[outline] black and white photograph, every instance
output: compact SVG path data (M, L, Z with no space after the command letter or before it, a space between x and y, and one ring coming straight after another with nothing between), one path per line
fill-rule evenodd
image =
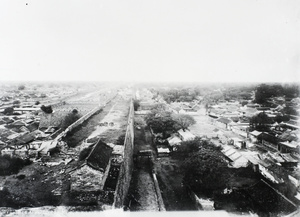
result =
M72 0L1 0L0 4L0 216L7 217L139 216L156 216L271 217L296 217L300 215L300 0Z

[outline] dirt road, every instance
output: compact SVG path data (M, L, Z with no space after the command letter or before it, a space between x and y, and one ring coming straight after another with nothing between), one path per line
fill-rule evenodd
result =
M141 151L150 150L154 153L154 149L152 145L152 141L150 132L143 127L139 130L135 129L135 147L134 152L137 157L135 162L134 169L132 176L132 178L128 195L129 205L129 209L132 211L159 211L159 207L157 197L153 180L151 173L152 169L152 160L153 160L150 156L139 154Z

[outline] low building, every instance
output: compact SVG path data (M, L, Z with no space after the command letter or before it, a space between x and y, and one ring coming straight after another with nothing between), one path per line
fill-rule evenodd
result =
M246 141L243 140L236 137L234 138L229 139L228 144L231 145L235 146L236 148L241 149L246 148Z
M278 151L278 140L279 142L278 138L271 134L269 133L263 132L257 137L258 141L259 142L266 148L273 151Z
M232 121L229 119L222 117L220 118L218 118L215 122L216 126L217 126L224 129L229 129L229 125Z
M39 149L37 150L38 152L39 153L43 155L47 155L49 153L54 149L57 147L58 143L58 141L56 140L47 140L49 141L45 141L41 144Z
M278 150L283 153L300 153L300 143L298 142L293 141L291 142L285 141L287 142L279 142L278 145Z
M275 184L281 184L285 183L285 182L288 177L286 171L280 166L276 164L265 164L262 160L259 165L259 172L266 178Z
M246 126L235 124L230 127L232 132L233 132L245 138L249 137L248 136L249 125Z
M123 161L124 146L110 144L112 143L107 144L99 140L90 153L83 164L78 168L70 172L71 176L70 197L70 205L79 205L86 204L91 205L103 204L112 205L114 198L114 193L119 176L120 166Z
M254 143L258 142L258 136L263 132L260 132L255 130L249 133L249 135L250 141Z
M249 162L247 158L246 158L238 152L233 148L228 146L225 146L222 151L222 152L226 157L229 161L231 166L235 167L233 168L247 167L249 164Z
M179 137L182 141L187 141L195 139L196 136L189 131L187 130L183 130L181 129L178 131Z
M163 147L158 147L157 149L158 157L168 156L170 152L169 148Z
M179 144L183 141L177 136L172 136L167 139L167 140L170 146L173 147L179 145L181 145Z
M298 160L292 157L289 153L283 154L281 152L280 156L284 159L284 162L280 163L283 165L281 166L288 167L297 167L298 163Z

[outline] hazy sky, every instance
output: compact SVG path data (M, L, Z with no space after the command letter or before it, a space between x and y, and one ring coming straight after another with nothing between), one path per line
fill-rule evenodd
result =
M122 0L116 1L108 0L1 0L0 13L0 80L86 80L149 81L265 81L300 81L300 0L295 0L207 0L203 1L199 0L151 0L143 1Z

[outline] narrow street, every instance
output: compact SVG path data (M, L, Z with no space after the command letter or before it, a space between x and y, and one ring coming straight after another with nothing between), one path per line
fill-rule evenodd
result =
M159 211L158 197L156 193L154 182L151 174L152 170L155 170L165 210L170 211L197 210L192 200L188 194L184 186L181 184L183 175L179 169L179 165L181 164L181 160L170 157L172 156L159 158L156 157L156 151L152 140L152 136L149 130L144 126L139 129L135 129L135 164L128 196L128 206L130 211L138 211L142 210L155 211Z
M135 129L135 147L134 151L136 158L135 156L134 168L128 195L128 206L130 211L159 211L159 207L156 194L155 187L151 173L153 166L152 158L154 151L151 140L151 133L143 127L140 129Z

